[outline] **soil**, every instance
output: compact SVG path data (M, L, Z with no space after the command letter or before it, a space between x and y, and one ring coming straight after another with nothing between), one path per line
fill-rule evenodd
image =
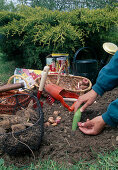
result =
M44 122L47 122L48 118L54 114L54 111L60 111L59 115L62 118L59 124L56 126L51 125L47 127L44 127L44 134L40 147L35 151L33 151L33 152L35 156L35 160L32 153L26 153L23 155L19 154L14 156L9 155L6 153L1 154L0 158L2 158L5 160L5 164L8 165L14 164L15 166L20 167L33 163L36 163L39 159L44 160L48 160L49 158L60 163L64 162L66 164L71 165L76 164L79 160L92 161L96 158L98 153L100 153L104 154L105 152L109 152L115 150L116 147L118 147L118 140L116 140L117 135L118 137L118 132L117 128L112 128L108 126L106 126L102 133L96 136L91 136L83 134L77 127L77 130L73 133L72 134L71 127L72 129L73 112L70 112L64 107L62 105L59 101L55 101L52 105L48 103L46 98L42 98L43 104ZM111 102L117 98L118 96L118 88L117 88L113 90L105 93L102 97L98 97L96 101L93 105L86 109L86 110L82 115L81 121L85 121L87 118L91 119L99 115L100 115L106 111L109 104ZM72 102L67 104L72 105Z

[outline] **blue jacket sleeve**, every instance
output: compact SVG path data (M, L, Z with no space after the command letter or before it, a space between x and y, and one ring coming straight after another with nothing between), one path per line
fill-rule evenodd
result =
M109 106L107 110L107 112L102 114L102 117L105 123L113 127L117 127L118 123L118 99L116 99L116 100L112 102Z
M107 65L103 67L99 73L98 77L96 81L96 83L92 88L95 92L101 96L105 93L104 92L111 90L117 86L118 84L118 50Z
M105 93L104 92L111 90L117 86L118 86L118 51L117 51L108 64L102 68L102 69L99 73L98 77L96 81L96 83L92 88L95 92L101 96ZM107 112L102 114L102 117L105 123L111 126L116 127L118 124L118 99L114 100L116 101L111 102L111 103L108 107Z

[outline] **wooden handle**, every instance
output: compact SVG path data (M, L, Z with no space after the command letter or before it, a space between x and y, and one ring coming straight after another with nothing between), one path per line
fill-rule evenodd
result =
M60 68L57 76L57 80L56 84L58 85L59 83L62 70L65 66L65 64L62 64Z
M13 84L7 84L1 87L0 88L0 92L3 92L16 89L23 88L24 87L24 83L17 83Z
M46 80L48 74L49 68L49 66L45 66L42 74L40 83L39 87L39 91L43 91L43 90Z

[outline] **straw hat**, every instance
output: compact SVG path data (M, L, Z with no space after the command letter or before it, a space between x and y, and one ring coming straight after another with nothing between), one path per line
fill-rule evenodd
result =
M118 48L115 44L108 42L107 42L103 44L103 49L108 53L114 55L118 49Z

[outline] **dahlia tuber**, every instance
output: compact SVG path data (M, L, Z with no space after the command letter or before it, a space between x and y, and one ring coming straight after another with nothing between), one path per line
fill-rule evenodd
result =
M4 128L0 127L0 134L5 134L5 132L6 132Z
M12 132L17 132L25 129L26 128L25 125L21 124L16 124L11 126Z
M37 119L37 113L33 108L33 101L30 101L30 102L27 108L23 109L25 108L21 108L21 110L18 110L15 115L0 114L0 128L5 130L8 129L12 129L13 133L14 132L21 130L22 130L33 125L33 123L31 123L33 119L33 121L34 123ZM31 122L29 122L30 120Z
M12 132L16 132L26 129L26 127L30 127L34 125L31 123L25 123L23 124L16 124L11 126Z

